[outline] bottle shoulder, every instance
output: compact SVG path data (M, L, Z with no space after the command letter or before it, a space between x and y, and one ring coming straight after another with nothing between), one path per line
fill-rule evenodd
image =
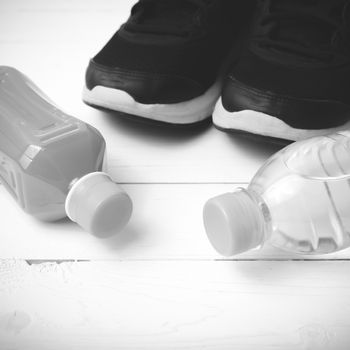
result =
M260 186L266 187L283 179L287 178L300 177L306 182L315 181L343 181L350 178L350 138L344 135L339 134L335 134L330 136L319 137L294 143L283 149L270 158L258 172L253 179L251 185L253 187L257 184Z
M324 181L341 180L350 177L350 138L340 134L335 134L329 136L319 137L304 141L298 144L294 144L290 148L285 150L283 156L283 161L286 167L292 172L306 178Z

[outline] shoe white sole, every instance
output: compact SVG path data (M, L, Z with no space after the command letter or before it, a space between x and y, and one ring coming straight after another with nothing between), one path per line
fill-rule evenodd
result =
M212 116L213 110L221 92L222 82L218 81L202 95L191 100L172 104L143 104L138 102L130 95L124 91L116 89L101 86L97 86L90 90L84 87L83 96L83 101L90 105L104 108L144 118L166 123L175 124L192 124L200 122Z
M249 133L268 137L294 141L296 141L318 136L326 135L338 131L350 128L350 121L341 126L327 129L315 129L311 130L307 129L298 129L290 126L276 117L271 116L267 114L251 110L245 110L237 112L230 112L225 109L220 98L215 107L213 114L213 121L214 125L221 129L241 131Z

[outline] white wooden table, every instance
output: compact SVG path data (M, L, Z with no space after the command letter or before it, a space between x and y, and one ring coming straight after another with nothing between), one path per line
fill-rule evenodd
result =
M134 215L127 229L120 235L108 240L100 241L79 229L76 225L67 221L51 224L39 222L23 213L0 185L0 350L17 350L212 349L285 349L323 349L350 350L350 250L327 256L313 257L293 256L269 247L242 255L232 260L224 260L213 251L206 238L202 225L201 213L204 202L211 196L246 185L265 159L279 149L275 146L258 144L223 134L210 127L192 131L172 130L121 120L114 115L95 110L81 103L81 94L85 70L89 57L94 55L127 17L132 0L0 0L0 64L14 66L27 74L65 110L100 129L106 138L108 147L107 164L112 175L130 193L135 205Z

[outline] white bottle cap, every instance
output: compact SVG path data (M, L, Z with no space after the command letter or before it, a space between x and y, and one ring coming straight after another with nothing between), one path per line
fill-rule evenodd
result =
M233 193L228 193L211 199L205 204L203 213L204 223L207 235L214 248L223 256L232 256L255 248L262 244L264 239L264 220L260 209L256 202L249 194L246 190L241 189Z
M100 238L106 238L123 229L131 217L132 209L132 201L125 191L118 186L107 174L100 172L95 172L84 176L74 183L67 196L65 206L67 216L73 221L79 224L82 228Z

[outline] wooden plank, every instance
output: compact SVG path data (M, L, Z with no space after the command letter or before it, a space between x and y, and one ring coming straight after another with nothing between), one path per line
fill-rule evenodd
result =
M0 263L0 348L22 350L69 350L156 349L191 349L226 350L230 349L295 350L307 349L348 350L350 342L350 283L348 262L202 262L149 262L44 264L29 266L20 261L12 262Z
M134 203L134 213L131 221L124 232L108 240L99 240L87 233L82 231L77 225L66 220L58 223L42 223L24 214L1 185L0 188L0 212L4 213L1 224L0 245L0 258L33 259L97 259L101 260L158 259L190 259L221 259L219 255L215 253L207 240L202 223L202 207L206 200L215 195L234 190L238 185L175 185L162 185L147 184L143 185L124 185L125 189L130 193ZM337 259L345 259L350 258L350 249L330 255L314 257L292 255L271 247L267 246L262 250L236 256L237 259L302 259L306 258Z

